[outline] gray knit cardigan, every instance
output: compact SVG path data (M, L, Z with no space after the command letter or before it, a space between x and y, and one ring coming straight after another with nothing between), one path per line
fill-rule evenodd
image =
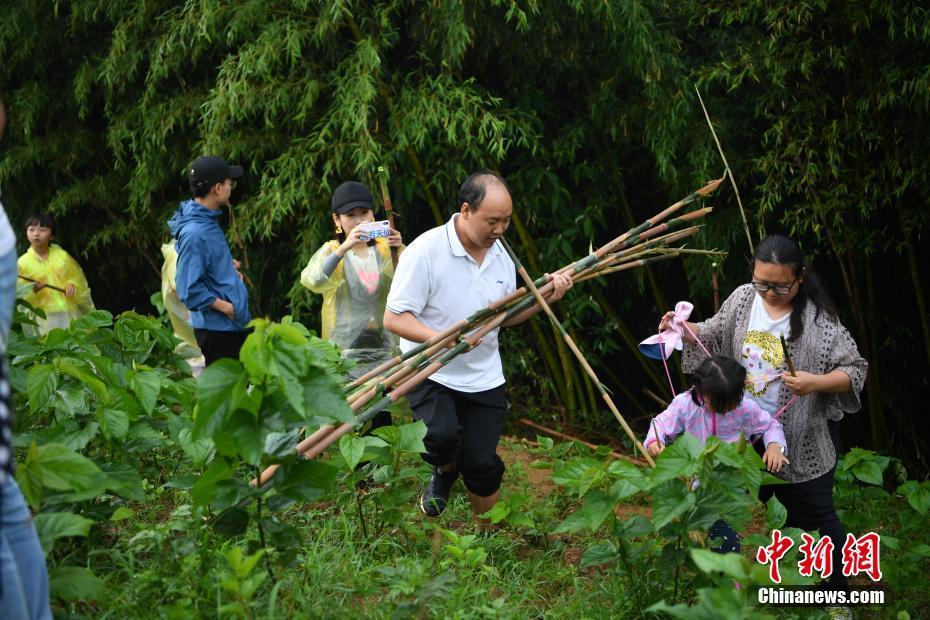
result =
M789 482L796 483L808 481L826 473L834 466L837 455L827 427L827 420L840 421L844 414L857 411L861 405L859 397L866 377L868 364L858 351L855 341L839 321L821 312L815 321L816 306L810 301L804 309L803 334L798 340L788 342L789 353L796 369L816 374L825 374L837 369L844 371L850 377L852 389L844 393L814 393L802 396L783 413L780 420L784 427L790 464L783 468L779 476ZM713 317L697 325L697 335L711 354L727 355L739 361L756 292L750 283L736 289ZM707 355L699 346L685 343L681 365L686 373L694 372ZM780 392L778 404L779 410L789 402L792 393L784 387Z

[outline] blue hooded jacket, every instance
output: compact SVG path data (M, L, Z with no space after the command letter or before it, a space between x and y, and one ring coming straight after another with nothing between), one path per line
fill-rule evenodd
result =
M183 201L168 223L171 234L177 241L178 258L176 276L176 288L180 299L189 310L191 324L194 328L216 331L244 331L251 318L248 305L248 294L235 269L232 256L218 219L222 212L211 210L193 200ZM232 322L224 314L209 307L216 298L231 302L235 310Z

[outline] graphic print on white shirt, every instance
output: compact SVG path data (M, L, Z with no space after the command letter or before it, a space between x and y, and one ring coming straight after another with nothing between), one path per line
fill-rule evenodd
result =
M741 351L740 363L747 369L746 394L768 413L773 414L777 411L778 399L782 383L780 374L785 360L780 341L782 335L787 339L790 335L790 313L774 321L768 314L761 297L756 295L752 306L749 323Z
M346 255L351 266L359 280L365 287L370 295L374 295L377 292L380 278L380 274L374 248L369 248L366 256L362 259L353 252L348 252Z

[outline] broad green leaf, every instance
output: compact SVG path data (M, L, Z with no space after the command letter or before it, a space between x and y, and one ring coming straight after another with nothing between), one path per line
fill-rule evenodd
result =
M263 492L252 486L247 481L235 476L228 479L217 482L213 497L210 503L212 508L219 511L238 505L241 506L243 501L251 498Z
M749 578L749 560L737 553L718 553L710 550L697 548L690 551L692 559L700 570L705 573L722 572L733 579L746 583Z
M656 461L656 467L652 470L651 481L654 486L678 476L690 476L695 474L699 465L698 457L702 451L702 446L700 440L685 432L673 442L661 453Z
M552 533L574 532L586 529L595 532L609 515L612 515L616 503L608 494L595 490L586 495L581 508L567 517Z
M852 466L852 472L856 478L864 482L878 486L883 485L883 477L882 468L873 460L863 460Z
M194 467L199 468L203 466L209 458L214 449L213 441L209 439L193 440L193 429L185 428L178 433L178 442L184 452L191 460Z
M69 324L69 329L73 332L83 330L90 330L103 327L110 327L113 323L113 317L111 313L106 310L95 310L80 317Z
M27 389L29 408L33 413L49 406L52 395L58 388L58 377L56 371L51 365L45 364L38 364L29 369L27 375Z
M536 439L539 449L544 450L551 450L554 446L554 442L552 438L538 435L537 434Z
M391 426L381 427L374 430L373 434L382 439L395 450L405 452L420 454L426 451L423 441L426 435L427 429L425 424L421 421L415 421L415 422L398 426Z
M346 400L339 383L321 367L314 365L310 365L301 381L303 388L305 406L297 411L306 420L319 424L333 422L349 423L354 422L354 415Z
M124 439L128 433L129 427L129 416L125 412L113 409L99 409L96 416L99 423L100 429L108 439Z
M676 518L695 507L695 497L693 493L689 493L685 484L672 478L653 490L653 520L655 529L659 530Z
M296 446L300 440L300 429L293 429L292 431L284 432L277 432L269 433L265 438L264 452L267 460L269 456L271 461L278 462L294 455Z
M119 506L114 512L111 516L109 520L112 522L116 522L129 519L135 516L135 511L125 506Z
M223 511L217 516L212 525L213 529L217 532L227 537L238 536L245 532L248 526L249 520L249 515L247 511L239 507L232 507Z
M267 324L255 326L255 330L247 338L240 351L240 359L254 383L259 383L266 377L274 377L278 380L285 395L293 407L299 411L304 409L304 391L301 384L308 361L304 350L305 342L297 343L289 341L287 328L277 329L283 327ZM298 338L303 339L298 333Z
M109 357L90 355L85 355L81 358L89 364L96 376L100 377L109 387L122 386L125 384L125 374L127 369L123 364L119 364Z
M55 540L62 537L81 536L87 536L91 527L93 520L68 512L44 512L35 516L33 520L40 542L46 554L52 551Z
M350 471L356 467L361 462L368 461L377 458L378 454L377 450L388 446L383 439L369 435L361 437L357 437L348 434L342 436L339 441L339 450L342 457L346 460L346 464Z
M129 379L129 388L136 395L144 410L147 414L151 415L157 401L158 396L162 386L162 377L158 372L151 370L141 370L130 374Z
M105 583L87 568L72 566L60 566L49 570L49 584L51 596L67 601L86 600L99 600L103 598L105 593Z
M125 446L127 450L137 452L145 452L152 449L160 449L164 444L165 440L165 436L148 424L142 421L137 421L130 424L128 435L128 440Z
M33 463L41 469L42 482L45 487L61 491L81 491L95 488L108 479L101 469L91 460L79 454L60 444L48 444L38 448L37 456Z
M773 495L766 503L766 511L767 515L766 522L766 526L769 530L780 529L785 523L787 519L787 511L783 504L779 501L777 497Z
M303 540L303 536L299 529L271 518L266 517L262 519L262 525L265 530L266 536L271 546L277 547L281 550L289 548L295 549L299 549Z
M74 451L79 452L83 451L86 447L94 438L100 429L97 422L89 422L84 426L61 434L56 440L57 443L61 443Z
M101 469L107 477L107 486L114 493L128 500L140 502L145 501L146 497L143 487L143 479L136 468L126 463L118 462L111 462L100 465Z
M339 450L345 460L349 471L354 470L363 457L366 446L362 437L358 437L351 434L346 434L341 437L339 443Z
M930 545L919 543L921 544L912 545L907 548L907 554L912 554L917 557L924 558L930 558ZM883 535L882 540L883 546L885 542L885 538Z
M192 488L191 495L195 505L202 506L211 503L215 492L217 483L221 481L230 479L234 472L233 468L224 458L217 458L207 469L202 476Z
M235 449L239 456L246 462L253 465L260 465L264 449L265 439L263 430L259 423L252 414L238 409L231 415L222 431L216 435L217 450L221 449L219 440L221 436L230 435L234 438Z
M399 426L400 438L398 442L392 446L395 450L412 453L420 454L427 452L423 441L427 433L427 428L423 421L417 421Z
M584 568L591 566L599 566L617 560L619 556L616 544L609 540L596 543L588 547L584 552L581 559L581 567Z
M511 511L509 503L502 501L498 501L490 510L483 515L485 518L489 519L492 524L496 524L507 518Z
M921 515L926 515L930 509L930 482L926 481L919 483L915 481L909 481L898 488L898 493L905 495L910 506Z
M721 620L733 618L747 618L751 609L740 591L732 587L702 588L698 590L698 601L696 605L692 606L682 604L668 605L664 600L657 602L644 610L648 612L661 612L683 620ZM766 614L755 612L752 617L761 619L773 617Z
M587 458L581 458L569 461L559 466L553 471L552 478L556 484L568 487L576 492L580 499L588 490L603 480L605 476L605 466L598 460Z
M648 482L645 477L641 468L628 462L620 460L616 460L611 462L608 468L608 474L629 482L638 488L644 490L648 487Z
M617 502L640 493L642 491L638 487L631 482L625 479L621 479L615 481L610 490L610 496Z
M331 465L314 460L310 461L301 459L278 472L275 477L275 487L278 492L287 497L296 501L310 502L315 501L331 490L338 470Z
M197 404L194 416L194 439L210 438L223 425L229 412L229 401L231 392L237 383L246 381L245 373L242 364L234 360L225 358L217 361L204 370L197 380Z
M387 444L392 446L396 444L400 441L400 431L398 427L391 425L387 426L381 427L372 430L372 434L382 439Z
M79 413L85 413L88 409L87 401L89 393L83 385L70 384L60 385L52 396L56 407L68 413L68 415L73 417Z
M41 466L36 464L38 456L38 445L33 441L27 453L26 459L19 465L16 471L16 479L27 502L34 512L38 512L41 506L44 488Z
M105 384L99 379L87 368L86 364L72 358L58 358L55 363L56 368L61 372L76 379L89 387L99 401L102 403L108 402L108 390Z
M109 397L107 402L107 406L112 409L116 409L126 413L130 421L135 421L143 414L143 410L137 398L124 389L111 386L109 390Z
M653 533L653 525L651 521L642 515L636 515L623 522L616 525L614 531L615 537L625 540L642 536Z

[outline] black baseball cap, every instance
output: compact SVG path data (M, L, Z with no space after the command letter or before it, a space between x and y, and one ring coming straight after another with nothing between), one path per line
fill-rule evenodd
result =
M210 185L222 182L229 177L235 179L243 176L243 167L236 165L230 166L220 156L204 156L196 159L191 165L189 172L189 181L192 188L206 184Z
M333 194L332 201L332 209L334 213L345 214L354 208L359 207L364 209L373 210L373 197L369 190L361 183L352 181L348 181L343 183L337 187Z

